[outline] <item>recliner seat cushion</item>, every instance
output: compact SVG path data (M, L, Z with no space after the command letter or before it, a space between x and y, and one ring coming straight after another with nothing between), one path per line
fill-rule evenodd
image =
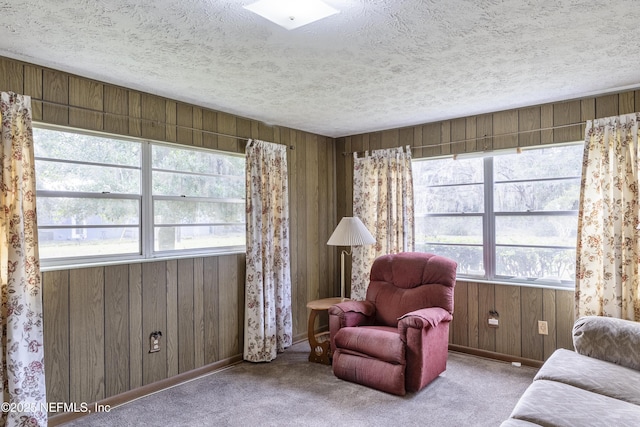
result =
M347 327L343 328L336 334L335 339L336 347L347 353L355 354L359 354L386 362L396 364L405 364L405 346L400 337L397 328L374 326L364 326L362 327Z

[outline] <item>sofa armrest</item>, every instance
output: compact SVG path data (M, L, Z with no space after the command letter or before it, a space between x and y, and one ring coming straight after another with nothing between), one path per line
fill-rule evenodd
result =
M573 342L576 352L594 358L614 363L640 371L640 323L621 319L599 316L587 316L579 319L575 322L573 329Z
M429 327L434 328L441 322L447 322L452 320L452 315L446 310L440 307L431 307L418 310L405 314L399 318L398 327L401 337L406 336L406 330L409 328L421 329Z

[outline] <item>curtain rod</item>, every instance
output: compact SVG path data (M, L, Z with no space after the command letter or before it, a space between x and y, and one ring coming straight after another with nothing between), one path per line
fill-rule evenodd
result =
M479 137L463 139L459 140L428 145L414 146L410 147L411 149L426 148L432 148L468 142L481 140L489 138L512 136L533 132L546 131L570 127L586 125L586 122L577 122L579 123L574 123L530 130L526 130L490 136L486 135ZM364 151L342 152L343 157L344 156L355 154L364 154L368 151L376 151L374 150L366 150ZM490 149L485 147L485 151Z
M153 125L166 125L186 130L190 130L208 134L231 138L241 140L248 141L255 138L250 138L210 131L202 129L163 122L156 120L147 119L139 117L132 117L128 115L103 111L100 111L84 107L74 106L56 102L32 98L32 101L41 102L44 104L85 111L97 114L106 115L124 118L132 120L137 120L150 123ZM296 148L292 145L288 146L291 151Z

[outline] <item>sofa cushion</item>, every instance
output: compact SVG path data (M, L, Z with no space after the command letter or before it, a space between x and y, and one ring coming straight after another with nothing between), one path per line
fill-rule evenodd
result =
M511 417L517 419L545 426L569 426L592 427L612 426L621 427L637 427L640 419L640 406L599 394L590 392L561 382L551 381L541 379L534 381L525 392L512 412Z
M397 328L374 326L363 326L361 327L344 327L337 332L334 339L336 347L341 349L344 353L358 354L394 364L405 364L405 347L404 343L401 339Z
M614 363L640 371L640 333L639 323L627 320L601 316L586 316L578 319L575 323L573 329L573 343L577 352L584 355Z
M556 381L638 405L640 405L640 372L626 367L585 356L566 349L557 349L541 368L534 379L540 379Z
M527 427L538 426L538 424L532 423L527 421L511 418L508 419L501 423L500 427Z

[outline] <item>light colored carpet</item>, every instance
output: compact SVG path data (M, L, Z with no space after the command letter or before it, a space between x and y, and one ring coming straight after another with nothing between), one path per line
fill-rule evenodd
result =
M537 370L529 367L515 367L510 364L453 352L449 353L447 371L421 391L402 397L395 396L338 379L333 374L330 366L308 362L309 344L305 342L294 345L272 362L255 364L246 362L136 400L112 409L109 413L96 413L78 419L65 426L343 426L497 426L508 417L520 396L531 382Z

